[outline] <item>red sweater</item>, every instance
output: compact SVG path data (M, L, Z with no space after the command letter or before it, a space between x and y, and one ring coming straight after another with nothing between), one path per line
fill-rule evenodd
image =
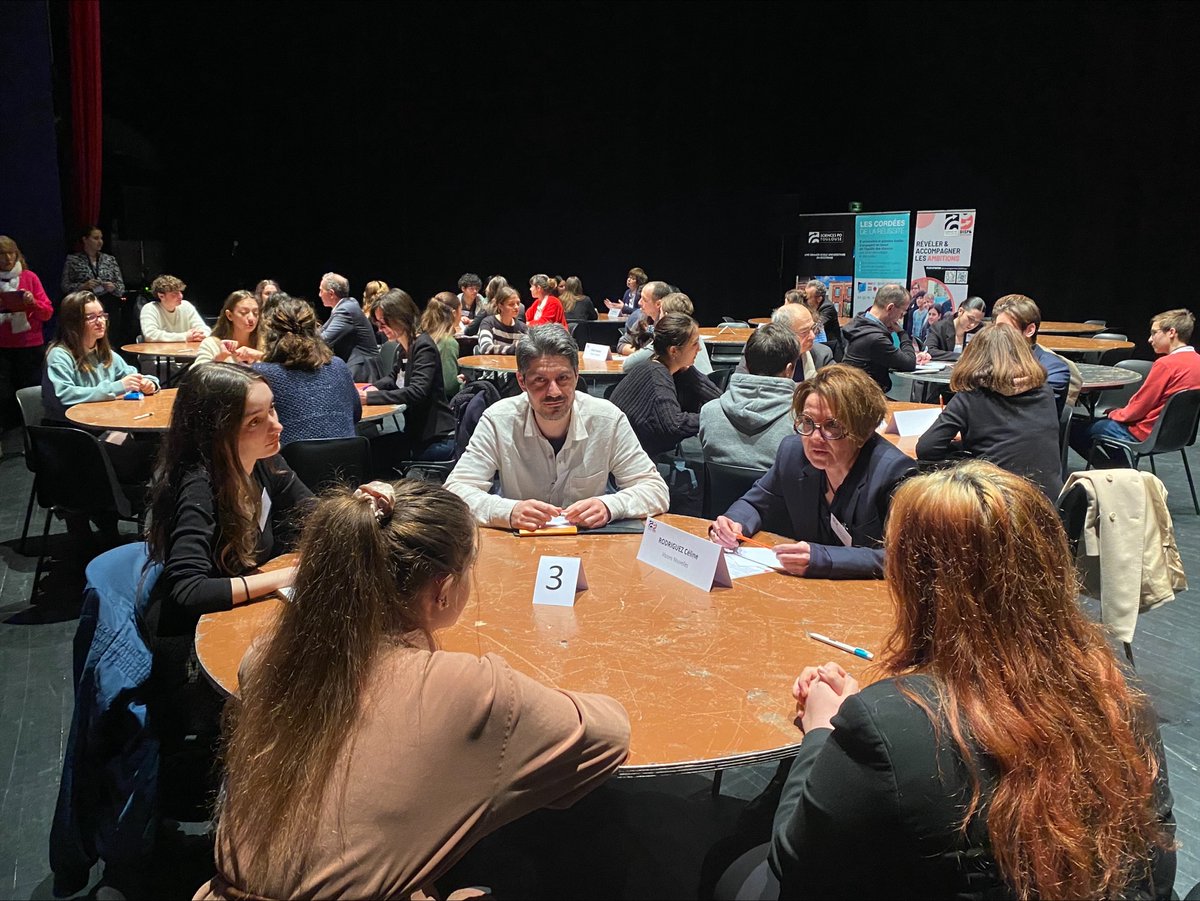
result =
M1137 440L1142 441L1148 437L1168 398L1175 393L1190 389L1200 388L1200 356L1192 347L1186 347L1165 355L1154 362L1143 384L1125 407L1111 411L1108 415L1110 419L1126 425Z
M568 326L561 303L557 297L547 294L539 301L531 305L528 315L527 324L530 327L547 324L556 323L568 329Z
M4 321L0 326L0 348L16 348L39 347L45 344L42 329L43 324L50 319L54 312L53 307L38 277L30 270L24 270L19 274L18 290L27 290L34 296L35 302L33 306L24 310L30 326L28 330L13 334L11 321Z

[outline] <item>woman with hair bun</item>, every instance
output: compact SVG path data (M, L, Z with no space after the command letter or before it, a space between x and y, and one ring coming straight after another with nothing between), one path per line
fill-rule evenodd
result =
M1088 620L1078 603L1076 574L1066 536L1051 502L1029 481L987 463L975 461L913 478L896 490L886 536L886 579L896 611L896 626L875 665L885 678L864 689L837 663L804 668L793 687L803 741L778 805L770 861L781 883L780 897L1069 898L1169 898L1175 875L1172 804L1156 717L1146 698L1129 684L1098 625Z
M288 898L439 897L436 881L483 836L538 808L568 806L603 782L627 758L630 722L619 702L605 696L556 690L516 671L496 654L477 655L439 650L435 633L456 623L469 598L479 533L465 502L442 487L417 479L333 491L320 499L304 530L294 594L282 610L271 635L253 646L240 668L240 703L228 707L223 755L225 772L215 845L217 875L197 892L196 898Z
M266 380L274 396L275 408L283 428L281 444L307 439L354 437L361 414L361 403L348 365L334 354L320 337L318 321L311 305L303 300L289 298L276 305L266 326L264 358L254 368Z

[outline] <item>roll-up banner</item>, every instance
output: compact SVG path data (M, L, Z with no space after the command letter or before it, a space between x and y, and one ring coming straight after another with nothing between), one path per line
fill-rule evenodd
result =
M849 311L852 291L854 240L854 213L824 213L820 214L801 214L801 240L799 254L799 271L797 275L797 287L802 289L804 281L818 279L826 285L829 299L845 314Z
M901 212L862 214L856 215L855 226L853 309L854 316L870 307L879 288L888 283L907 284L909 263L909 236L911 213Z
M932 295L937 305L951 299L955 310L969 296L968 283L976 210L961 210L921 211L917 213L912 262L912 285Z

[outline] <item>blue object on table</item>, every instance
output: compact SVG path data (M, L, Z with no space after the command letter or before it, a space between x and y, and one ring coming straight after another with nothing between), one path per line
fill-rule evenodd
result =
M142 400L144 396L142 392L136 391L131 391L126 393L123 397L123 399L128 400Z

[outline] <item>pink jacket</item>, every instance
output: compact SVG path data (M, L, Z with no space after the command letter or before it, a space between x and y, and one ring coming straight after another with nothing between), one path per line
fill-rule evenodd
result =
M37 347L45 344L42 329L43 324L50 319L54 311L50 300L46 294L39 278L30 270L24 270L19 274L18 290L26 290L33 294L35 301L34 306L27 309L25 314L29 324L29 330L13 334L11 318L6 317L0 324L0 348L14 348Z

